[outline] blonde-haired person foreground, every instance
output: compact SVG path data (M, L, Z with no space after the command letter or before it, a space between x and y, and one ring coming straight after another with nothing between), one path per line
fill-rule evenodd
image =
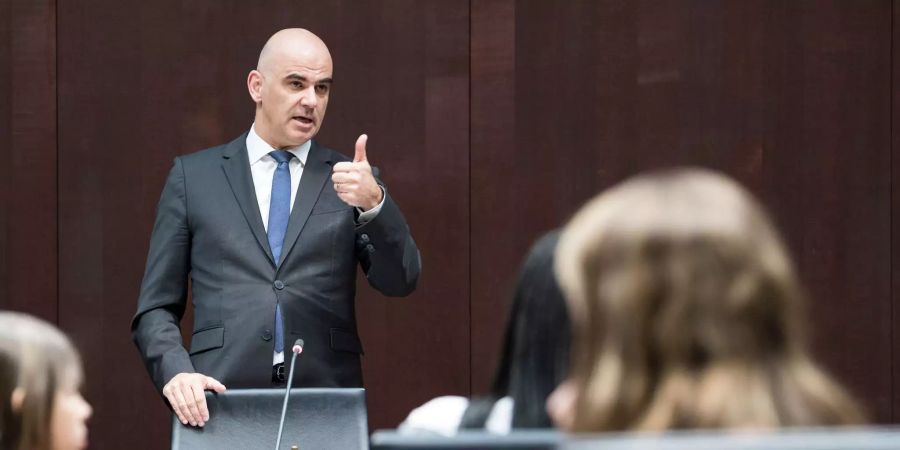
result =
M82 378L82 368L78 353L65 335L49 323L25 314L9 312L0 312L0 409L0 450L58 450L81 449L87 447L87 432L86 421L91 415L91 408L81 395L79 390Z
M548 401L548 409L558 425L570 431L655 430L698 428L759 428L860 423L864 418L856 402L812 361L807 349L804 298L791 262L771 221L752 196L732 180L708 170L678 169L639 175L606 191L585 205L565 228L557 248L555 269L570 308L573 332L570 378Z

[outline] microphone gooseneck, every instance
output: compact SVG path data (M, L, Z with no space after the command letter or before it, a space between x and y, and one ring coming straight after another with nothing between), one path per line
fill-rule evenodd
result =
M288 378L286 387L281 415L275 449L278 450L280 447L286 415L286 411L289 399L296 360L297 356L302 353L304 342L302 339L297 339L292 347L292 355Z

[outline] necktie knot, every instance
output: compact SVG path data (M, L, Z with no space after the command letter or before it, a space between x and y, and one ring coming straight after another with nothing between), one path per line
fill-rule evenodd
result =
M268 154L273 157L280 166L282 163L289 162L294 156L294 154L288 151L284 150L274 150Z

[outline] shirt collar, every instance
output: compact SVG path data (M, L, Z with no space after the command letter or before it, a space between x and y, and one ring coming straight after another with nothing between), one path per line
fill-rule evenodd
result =
M255 122L251 127L246 139L246 145L248 152L249 162L251 166L266 156L275 149L260 137L255 131ZM307 140L306 142L296 147L284 149L295 155L301 166L305 166L311 145L311 140Z

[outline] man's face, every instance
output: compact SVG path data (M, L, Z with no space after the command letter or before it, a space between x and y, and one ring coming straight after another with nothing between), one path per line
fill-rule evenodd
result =
M261 109L257 115L257 126L262 137L271 145L277 148L291 147L301 145L316 135L324 119L330 92L332 77L332 65L330 55L316 48L306 48L299 51L285 51L274 57L272 65L262 71L260 97Z

